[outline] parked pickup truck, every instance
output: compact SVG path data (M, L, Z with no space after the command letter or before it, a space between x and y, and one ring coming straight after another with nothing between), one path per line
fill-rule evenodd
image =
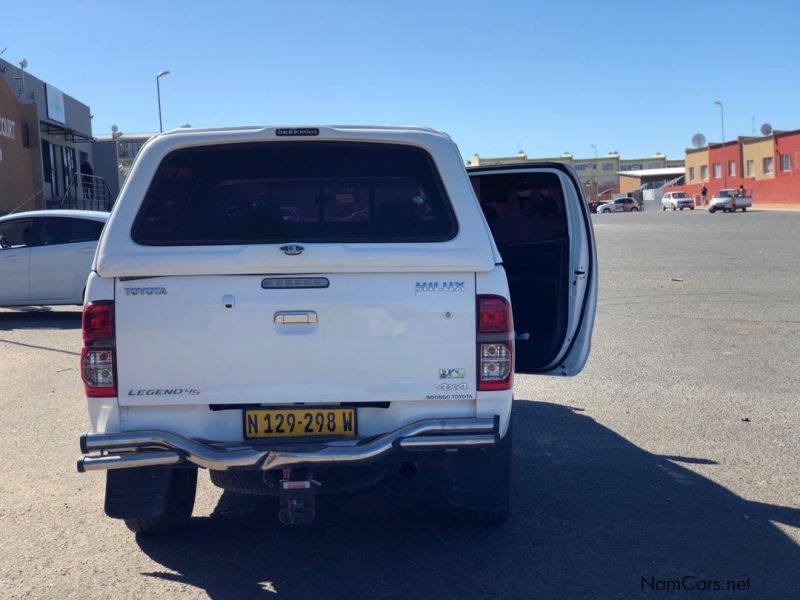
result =
M738 208L745 212L752 204L752 196L738 195L738 189L722 189L713 196L709 204L708 210L711 214L721 209L724 212L735 212Z
M212 483L228 491L279 496L279 519L286 524L313 520L316 494L361 487L380 480L391 466L410 476L420 464L444 462L448 481L447 498L459 518L501 521L509 511L513 374L575 375L588 358L597 294L597 265L592 226L578 179L568 167L550 163L465 171L457 147L446 134L423 128L283 127L172 131L151 139L141 151L100 241L85 297L81 367L92 430L80 438L79 471L107 471L105 512L137 532L173 531L190 523L199 468L209 470Z

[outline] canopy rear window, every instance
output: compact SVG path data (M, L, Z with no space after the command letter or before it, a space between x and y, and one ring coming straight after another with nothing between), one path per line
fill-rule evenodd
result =
M259 144L240 144L178 150L167 156L159 168L133 225L132 236L137 243L148 245L226 245L292 242L431 242L452 239L457 233L456 220L433 161L426 151L418 148L396 144L340 142L274 142Z

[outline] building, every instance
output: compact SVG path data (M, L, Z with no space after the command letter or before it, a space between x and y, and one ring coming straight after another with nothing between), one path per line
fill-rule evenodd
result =
M56 206L67 200L82 204L86 201L112 201L118 190L118 178L115 162L113 171L109 170L108 147L96 146L92 137L91 114L88 106L28 73L25 69L0 60L0 116L3 132L0 136L0 214ZM80 168L86 160L93 166L94 178L81 177Z
M467 166L514 164L522 164L532 162L557 162L571 166L576 172L584 188L585 194L590 198L596 197L608 198L621 191L621 175L626 172L669 168L679 168L684 166L684 159L676 159L668 160L664 154L660 153L648 157L623 159L617 152L611 152L604 156L599 156L595 158L575 158L571 153L566 152L557 157L543 158L529 158L524 151L519 151L516 155L508 157L500 157L484 158L475 153L471 160L467 162Z
M620 171L620 194L633 197L644 202L655 201L660 201L665 185L672 185L682 182L685 174L685 167L679 166L626 171Z
M686 149L686 173L685 184L669 188L684 191L700 200L700 190L706 185L709 197L724 187L735 188L742 186L753 196L753 205L800 205L800 130L778 131L766 136L745 136L723 143L712 143L702 148Z

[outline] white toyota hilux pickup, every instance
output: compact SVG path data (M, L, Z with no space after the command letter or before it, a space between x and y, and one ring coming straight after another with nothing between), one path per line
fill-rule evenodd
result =
M199 468L207 469L214 484L229 491L278 496L280 521L299 524L315 518L315 494L361 487L379 480L392 466L411 476L419 464L442 463L447 472L447 500L460 518L501 521L509 511L513 374L572 375L581 370L589 354L596 305L597 265L591 221L577 178L568 167L552 163L466 170L454 141L439 131L412 127L317 127L180 130L156 136L143 147L102 235L86 290L81 366L92 430L80 438L79 472L107 470L105 512L139 533L175 530L190 523Z

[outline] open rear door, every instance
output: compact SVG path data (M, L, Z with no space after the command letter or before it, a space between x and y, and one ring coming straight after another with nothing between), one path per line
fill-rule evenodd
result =
M591 219L578 179L569 167L557 163L537 163L515 166L470 168L469 175L501 256L508 278L516 332L516 372L556 375L574 375L580 372L588 358L595 315L597 291L597 258Z

